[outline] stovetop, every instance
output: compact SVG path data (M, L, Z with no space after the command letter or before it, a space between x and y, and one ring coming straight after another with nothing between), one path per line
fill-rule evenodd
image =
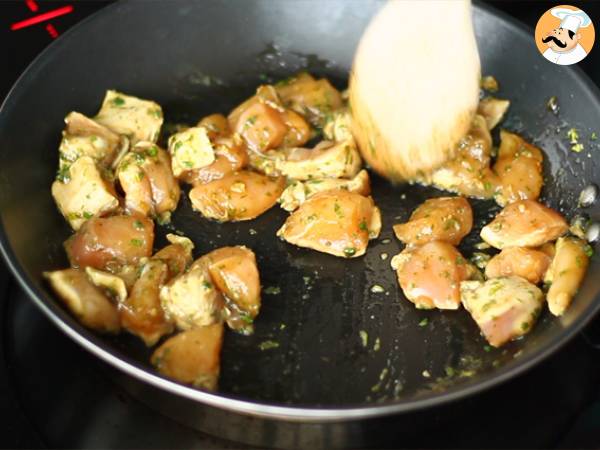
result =
M46 319L13 281L0 263L0 435L0 447L21 448L55 447L74 448L160 448L170 447L233 448L240 445L195 430L140 402L121 386L124 376L73 343ZM420 413L374 420L353 424L352 440L342 434L348 430L324 429L310 432L328 434L317 438L328 446L351 442L353 447L503 447L507 448L560 447L566 448L581 447L600 448L600 317L564 348L529 372L498 387L474 397ZM95 1L16 0L0 2L0 48L5 49L5 62L0 73L0 99L5 95L22 70L45 46L71 26L111 1ZM546 2L497 1L490 3L533 27L543 11L555 4ZM580 66L600 85L600 50L594 50ZM587 3L583 7L600 24L600 3ZM571 2L578 7L585 2Z

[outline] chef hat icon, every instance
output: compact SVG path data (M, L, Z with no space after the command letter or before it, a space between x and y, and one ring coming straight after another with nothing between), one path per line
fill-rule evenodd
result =
M550 13L561 20L560 28L566 29L576 33L579 28L585 28L591 24L591 19L584 11L580 10L573 10L565 8L553 8Z

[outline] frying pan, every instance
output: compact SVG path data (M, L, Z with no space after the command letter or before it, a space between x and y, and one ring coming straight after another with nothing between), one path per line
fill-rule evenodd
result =
M366 418L421 409L470 395L517 375L558 349L581 329L600 308L600 284L596 278L599 262L593 257L586 280L569 311L559 320L545 312L530 335L499 350L489 349L467 312L418 311L403 298L388 260L401 249L390 228L394 223L407 219L411 211L426 198L445 194L434 189L408 185L394 186L373 175L373 196L383 215L383 231L364 257L346 260L289 245L274 236L288 214L277 206L252 222L218 224L204 219L192 210L185 194L169 228L158 227L157 248L163 244L166 231L179 230L196 242L195 257L225 245L245 244L256 252L263 285L279 294L263 294L263 306L252 337L227 332L223 348L220 390L216 393L203 392L161 377L149 366L149 352L139 340L126 334L114 338L97 335L82 327L53 297L41 278L41 272L68 266L61 244L71 232L53 203L49 190L57 165L57 149L65 115L73 109L94 116L106 89L112 88L162 104L167 122L194 122L207 113L226 112L250 94L257 85L307 69L344 87L358 38L381 2L336 0L326 2L251 0L242 2L207 0L200 2L118 2L75 27L43 52L19 79L0 109L0 204L2 253L13 273L39 308L72 339L116 368L155 387L213 407L264 418L321 422ZM596 144L586 139L600 121L600 97L597 89L579 69L556 66L545 61L536 50L531 32L487 7L476 5L473 14L484 74L494 74L502 86L498 96L511 99L511 109L503 127L520 133L545 150L543 200L570 217L579 212L576 199L581 188L598 177ZM468 256L478 239L479 228L499 209L490 202L472 201L477 225L460 249ZM570 153L565 131L577 127L586 148L581 154ZM557 96L561 112L554 116L545 106L549 96ZM260 343L275 341L276 348L265 349ZM586 212L596 218L600 210L594 206ZM383 293L371 291L374 284L385 288Z

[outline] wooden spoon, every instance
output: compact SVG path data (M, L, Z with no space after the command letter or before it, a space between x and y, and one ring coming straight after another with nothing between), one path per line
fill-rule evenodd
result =
M362 38L355 56L350 83L350 101L353 118L353 133L364 158L375 171L394 181L409 180L437 168L453 156L455 146L467 132L477 107L479 97L480 63L472 24L470 0L391 0L383 7L370 24Z

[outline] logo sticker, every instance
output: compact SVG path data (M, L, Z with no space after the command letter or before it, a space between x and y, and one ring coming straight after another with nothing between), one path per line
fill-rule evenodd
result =
M592 49L595 38L595 30L591 18L582 10L576 7L568 5L559 5L548 10L540 17L535 30L535 42L538 49L545 59L555 64L562 65L568 65L575 64L583 60Z

